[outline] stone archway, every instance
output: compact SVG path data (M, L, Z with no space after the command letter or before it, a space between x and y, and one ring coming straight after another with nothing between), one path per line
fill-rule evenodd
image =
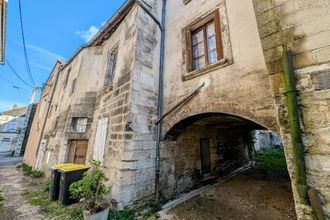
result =
M161 177L160 186L163 198L168 198L189 190L193 187L196 187L196 183L205 179L215 179L249 163L254 160L255 154L251 132L257 130L270 130L266 126L241 116L219 112L207 112L184 117L185 114L181 113L182 119L177 122L169 129L164 134L161 149ZM179 116L174 118L178 120Z

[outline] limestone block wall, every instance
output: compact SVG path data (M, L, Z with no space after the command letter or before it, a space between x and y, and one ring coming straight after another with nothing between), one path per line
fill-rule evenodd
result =
M285 102L281 59L282 45L285 45L293 51L294 57L294 65L296 77L301 121L301 126L303 134L303 142L305 150L308 184L316 188L319 192L325 215L330 219L330 201L329 184L330 174L329 151L330 141L329 137L330 125L330 103L329 99L330 95L330 24L330 0L266 0L253 0L254 7L270 81L272 86L272 91L278 111L278 118L282 137L284 142L289 170L292 175L290 140L288 128L289 124L288 122ZM296 208L299 219L309 219L311 210L309 206L304 206L299 204L299 200L296 195Z
M162 199L167 200L190 190L197 185L202 178L201 155L201 149L200 142L202 138L209 139L210 149L210 154L211 176L223 175L244 164L248 163L253 158L250 158L249 152L252 147L245 139L249 136L249 132L245 131L224 129L217 128L216 126L208 126L196 125L194 124L183 130L177 140L173 141L163 141L161 148L161 174L160 186Z
M109 118L106 141L104 159L102 165L109 178L109 185L112 185L111 197L117 201L119 207L129 206L133 207L142 205L150 200L154 194L155 158L155 130L154 121L156 117L159 67L160 30L156 23L139 6L135 5L117 30L103 45L105 54L115 46L113 45L118 45L118 59L115 76L112 86L108 87L104 87L105 71L102 79L99 83L95 108L94 119L91 137L89 142L88 159L92 158L98 119L105 118ZM156 17L160 17L160 6L159 1L147 1Z

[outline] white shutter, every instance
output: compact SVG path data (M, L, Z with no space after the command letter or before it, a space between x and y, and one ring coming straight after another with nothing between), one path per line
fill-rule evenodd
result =
M98 119L97 129L95 139L94 150L93 155L93 159L98 161L103 162L104 153L105 149L107 132L108 122L108 118Z

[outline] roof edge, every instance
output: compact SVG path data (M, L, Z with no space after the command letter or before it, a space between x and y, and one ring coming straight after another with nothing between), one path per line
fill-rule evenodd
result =
M118 26L121 22L131 10L136 0L126 0L124 3L117 11L106 23L88 43L86 44L81 45L66 63L64 63L62 69L66 68L79 53L84 49L89 47L101 45L107 38L109 33Z

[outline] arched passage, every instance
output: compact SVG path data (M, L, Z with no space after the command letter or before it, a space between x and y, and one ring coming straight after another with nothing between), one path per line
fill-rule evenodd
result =
M197 186L213 180L249 163L255 159L255 144L254 137L252 132L258 130L268 131L270 130L256 122L239 116L224 113L210 112L189 116L178 122L165 133L163 138L161 150L161 190L164 198L169 198L187 191Z
M194 124L199 125L210 126L225 129L237 129L250 131L255 130L268 130L263 126L250 120L237 116L224 113L201 113L203 114L198 114L185 118L177 123L171 128L168 130L164 136L164 140L174 140L178 138L178 137L184 129Z

